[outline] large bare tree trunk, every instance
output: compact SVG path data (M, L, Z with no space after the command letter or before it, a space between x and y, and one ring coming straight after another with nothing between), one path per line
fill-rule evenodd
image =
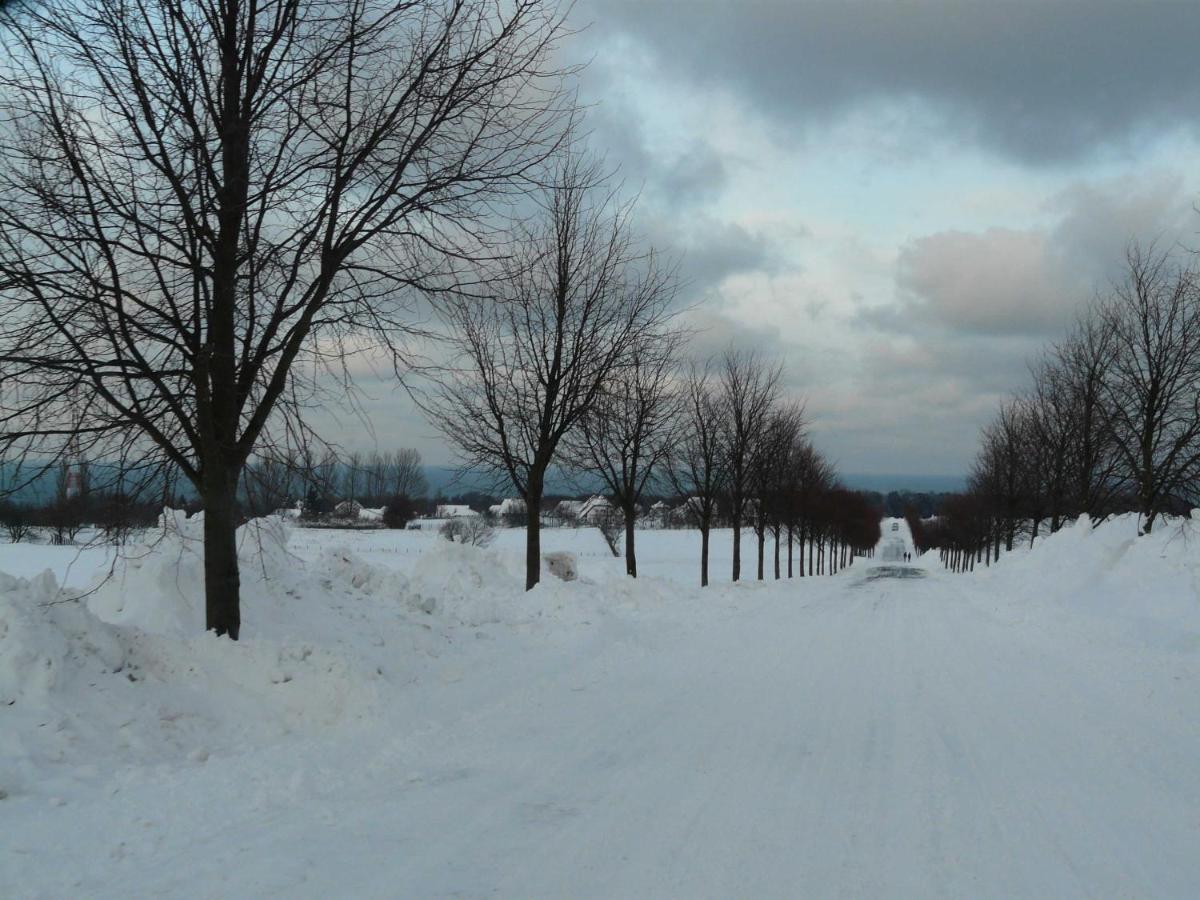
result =
M526 521L527 527L526 550L526 590L530 590L540 582L540 511L542 490L539 484L536 494L531 486L526 498Z
M1155 493L1148 477L1144 475L1139 480L1138 500L1139 510L1142 517L1142 522L1139 530L1139 534L1151 534L1156 515ZM1146 451L1143 455L1143 473L1153 471L1153 464L1150 451Z
M635 545L635 508L631 503L623 511L625 518L625 545L626 567L627 574L632 577L637 578L637 567Z
M206 628L237 641L240 630L240 580L236 536L237 521L235 489L236 481L227 477L225 473L214 473L205 484L203 522Z
M741 567L741 516L735 513L732 521L733 529L733 548L732 571L732 581L737 583L740 579Z
M756 537L757 545L756 549L757 557L757 580L761 581L764 580L765 535L765 529L756 528Z
M709 580L708 569L709 571L709 556L710 526L706 523L701 526L701 536L702 540L701 555L701 586L704 587L708 586Z

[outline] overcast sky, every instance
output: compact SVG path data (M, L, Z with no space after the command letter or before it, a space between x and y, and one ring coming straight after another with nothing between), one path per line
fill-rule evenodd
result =
M682 253L701 346L719 349L731 341L759 347L786 363L789 389L807 398L814 439L846 472L958 475L966 471L976 446L977 431L1005 393L1024 384L1026 363L1117 271L1130 238L1199 247L1200 67L1195 64L1200 2L972 2L743 0L579 0L572 19L588 28L564 49L572 60L590 60L580 83L594 144L641 194L640 227L659 246ZM449 453L420 420L405 413L377 426L381 442L417 445L430 462L447 461ZM368 407L384 411L396 401L385 388Z

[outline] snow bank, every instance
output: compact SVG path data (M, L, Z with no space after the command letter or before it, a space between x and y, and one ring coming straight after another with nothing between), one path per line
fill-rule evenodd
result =
M524 559L511 554L501 554L493 550L443 541L420 558L413 569L408 587L407 601L415 608L466 625L496 623L524 625L539 621L583 625L605 613L605 599L595 584L570 586L544 571L542 580L533 591L525 591Z
M664 603L678 591L670 586L583 577L569 584L549 576L535 591L525 592L521 554L430 540L406 573L371 562L345 546L324 544L302 559L288 549L289 530L279 517L253 521L238 531L243 597L243 639L235 643L204 632L202 518L168 510L142 544L128 549L86 588L63 589L49 571L31 580L0 575L0 789L10 794L44 778L47 766L73 762L77 773L90 765L175 763L186 765L247 747L268 745L290 734L317 734L375 720L384 693L438 674L450 647L460 666L484 628L502 628L530 639L567 642L621 610Z
M95 745L84 737L105 731L112 724L102 698L98 697L126 666L129 648L116 631L90 615L85 606L61 590L50 571L33 579L21 579L0 573L0 798L18 793L40 779L39 770L47 763L60 763L73 757L72 749L80 743Z
M543 564L542 581L534 591L525 592L524 529L501 529L495 542L486 548L446 541L427 533L395 531L338 534L336 546L318 546L311 533L296 532L291 546L315 558L309 567L331 579L337 590L361 592L364 596L437 621L448 626L508 625L525 628L537 623L552 627L584 626L617 609L658 604L677 595L679 589L663 590L647 579L634 591L627 590L623 561L613 558L597 529L548 529L543 535L545 557L568 554L576 563L576 580L568 585L553 576L548 563Z
M50 571L30 580L0 574L0 759L0 792L19 790L48 764L73 762L97 765L114 758L126 763L207 759L209 754L268 743L292 732L311 733L353 720L368 721L377 704L381 663L346 651L346 632L320 613L329 596L313 589L311 576L286 551L286 532L275 518L251 523L239 532L244 589L256 627L248 628L248 639L235 643L203 632L202 520L167 511L153 537L113 565L111 576L84 590L60 588ZM282 627L289 617L297 621L296 629Z
M1190 518L1161 519L1151 534L1138 536L1138 516L1129 513L1093 525L1086 515L1055 533L1039 538L1031 549L1027 545L1002 556L998 563L974 571L996 602L1014 606L1043 606L1074 618L1081 616L1114 636L1143 645L1191 653L1200 652L1200 510Z
M128 549L112 567L98 576L87 595L88 609L109 623L136 627L149 632L194 635L204 629L203 558L203 514L188 517L180 510L164 510L157 528L148 533L142 544ZM256 597L264 592L268 583L280 581L298 562L287 551L289 531L281 517L254 519L237 531L243 593L253 608Z
M125 659L125 649L113 630L88 612L82 603L60 589L52 573L48 571L30 581L0 573L0 704L9 707L30 704L44 704L56 690L63 690L81 671L87 678L102 673L120 671Z

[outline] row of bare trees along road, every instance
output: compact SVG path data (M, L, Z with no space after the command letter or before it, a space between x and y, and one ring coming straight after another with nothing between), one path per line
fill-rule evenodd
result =
M1079 316L1068 336L1048 347L1032 368L1031 387L1004 402L984 432L966 493L945 500L939 518L928 523L909 516L918 547L939 547L948 566L958 571L989 563L1024 536L1033 539L1084 513L1094 522L1118 512L1137 512L1142 533L1149 533L1164 514L1185 513L1200 501L1200 272L1180 253L1133 246L1127 252L1123 277Z
M437 385L415 396L469 464L503 477L528 504L527 585L540 579L538 510L551 464L588 468L628 514L652 482L675 484L696 506L705 549L717 497L724 498L735 526L733 578L741 577L741 530L756 534L761 578L767 536L792 548L795 542L842 557L871 543L865 513L832 512L832 476L805 438L800 408L780 398L778 371L737 353L684 374L686 337L677 323L677 267L636 234L633 205L585 148L572 71L554 62L569 29L565 8L550 0L360 0L153 0L46 0L0 8L0 360L0 464L29 483L70 460L101 460L123 487L188 481L203 508L206 627L236 639L240 631L239 493L265 509L281 495L293 462L319 444L305 413L346 396L355 360L365 354L411 387L415 342L438 348L419 362ZM374 481L361 491L395 490L408 467L381 462L349 469ZM626 559L631 576L638 570L632 514L626 515Z

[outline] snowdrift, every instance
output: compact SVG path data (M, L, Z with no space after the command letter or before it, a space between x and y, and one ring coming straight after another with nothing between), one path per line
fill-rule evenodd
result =
M243 596L243 640L235 643L203 632L202 518L167 509L143 544L131 548L84 588L62 588L49 571L31 580L0 574L0 757L0 790L10 794L28 785L47 764L202 762L211 755L267 744L286 736L371 723L378 711L381 693L427 677L431 662L490 626L558 640L591 628L621 610L664 600L673 591L664 585L582 580L568 584L553 578L527 593L516 556L438 540L427 546L408 573L371 564L343 546L326 546L306 561L289 550L289 526L279 517L252 521L238 532Z
M166 510L143 544L129 548L111 568L96 579L85 596L89 609L104 621L162 634L193 635L204 629L203 562L203 514L188 517L182 511ZM251 602L246 605L253 614L261 611L262 602L274 594L269 585L282 584L299 561L287 552L288 530L282 519L273 517L253 520L238 530L239 558L243 590Z
M535 591L525 592L521 554L511 547L497 551L429 539L404 570L370 562L326 532L322 544L290 543L287 523L275 517L251 522L238 532L242 569L244 640L235 643L203 633L201 519L166 510L157 530L84 588L62 588L49 571L35 578L0 577L0 791L20 790L48 766L73 764L76 777L90 765L178 762L189 764L283 738L370 725L405 686L448 677L486 681L496 659L478 648L504 634L508 653L520 654L523 641L552 642L569 649L597 634L634 643L643 640L649 616L668 616L674 641L683 638L697 591L651 578L628 580L613 559L585 558L578 581L566 582L547 576ZM1084 519L969 576L931 575L957 579L966 597L1004 622L1050 624L1057 618L1108 647L1155 648L1170 655L1200 653L1200 520L1166 520L1149 536L1137 539L1135 517L1121 517L1093 527ZM791 599L804 585L784 584L702 594L705 607L744 616L768 598Z
M334 724L367 717L378 699L373 677L340 655L293 636L279 640L254 639L237 644L200 631L187 636L158 633L102 620L76 590L63 590L49 573L29 581L0 574L0 759L0 791L10 795L46 778L46 765L75 764L69 771L76 777L113 767L173 761L205 762L209 755L266 743L293 732L317 732ZM127 605L118 612L126 622L136 608L146 611L145 619L159 625L165 617L142 595L135 606ZM161 607L174 612L178 607L166 597Z
M126 659L126 649L113 628L100 621L72 596L61 591L52 574L48 572L30 581L0 573L0 704L7 706L45 703L52 694L78 676L88 678L100 673L120 671Z
M1190 653L1200 652L1200 509L1189 518L1160 519L1151 534L1138 536L1138 517L1130 513L1094 524L1085 516L1050 535L1039 537L1032 548L1026 544L1005 555L992 567L976 568L973 577L996 605L1018 611L1035 605L1088 623L1122 642Z
M417 895L702 894L719 873L725 893L901 893L1104 894L1183 896L1198 882L1193 840L1200 787L1197 686L1200 682L1197 520L1165 522L1140 539L1133 519L1078 523L969 576L929 566L914 580L856 564L841 577L693 588L695 534L664 532L642 544L643 560L676 580L627 579L593 532L562 530L553 549L578 553L581 578L524 591L518 533L506 532L488 550L380 532L291 532L282 520L253 521L240 534L245 638L237 643L203 633L199 521L167 511L158 530L96 581L0 575L0 820L2 896L389 895L399 883ZM0 545L0 570L26 547Z

